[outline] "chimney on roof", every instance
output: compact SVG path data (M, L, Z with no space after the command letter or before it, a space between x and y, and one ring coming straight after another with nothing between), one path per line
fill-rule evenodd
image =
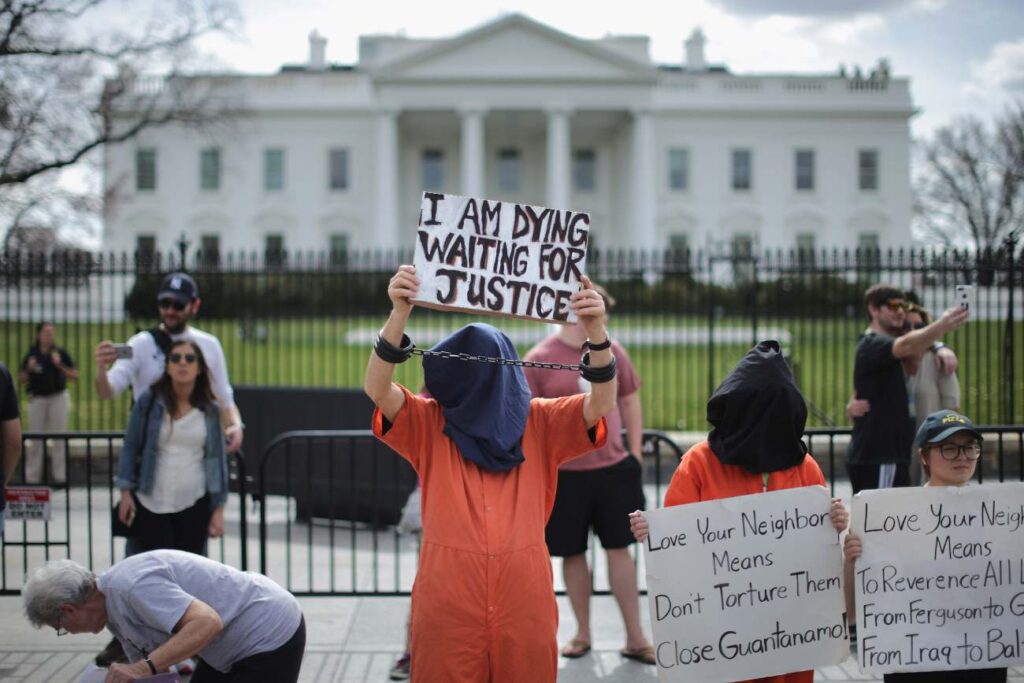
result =
M314 29L309 35L309 52L308 69L319 71L326 69L325 50L327 40L323 37Z
M686 58L686 68L690 71L705 71L707 67L705 59L704 50L706 39L701 29L698 27L693 30L690 36L685 42Z

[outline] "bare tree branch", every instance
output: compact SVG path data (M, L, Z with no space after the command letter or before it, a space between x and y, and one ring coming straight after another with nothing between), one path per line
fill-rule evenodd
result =
M100 209L99 188L91 190L97 197L75 197L55 186L66 171L90 162L96 150L133 139L149 130L174 124L198 129L228 118L238 107L212 88L207 77L183 75L195 72L195 41L212 33L232 33L239 19L235 0L166 0L148 5L149 18L139 13L118 27L109 18L119 11L139 12L138 6L103 0L0 0L0 236L26 221L39 221L57 214L50 208L60 206L69 211ZM81 27L91 23L103 27L99 33L86 34Z
M974 117L959 120L938 130L924 146L924 169L915 183L915 214L927 234L948 244L961 243L968 239L976 252L999 250L1008 236L1021 234L1024 223L1024 105L1017 103L989 127Z

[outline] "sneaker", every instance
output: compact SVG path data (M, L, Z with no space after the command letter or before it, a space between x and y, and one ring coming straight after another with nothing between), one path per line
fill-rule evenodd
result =
M392 667L389 674L390 680L406 680L410 678L410 671L411 657L410 653L406 652L398 659Z
M96 665L102 668L108 667L114 663L127 663L128 660L120 643L115 637L101 652L96 655L95 660Z

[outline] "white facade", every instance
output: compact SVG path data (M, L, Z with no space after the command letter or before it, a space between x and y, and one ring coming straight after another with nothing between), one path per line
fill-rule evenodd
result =
M131 143L107 150L105 180L108 200L104 249L129 252L141 246L168 250L183 232L196 248L211 244L222 252L282 247L288 251L412 247L421 193L424 189L591 212L593 239L599 247L659 247L722 248L738 240L754 249L810 247L905 246L910 244L909 119L914 113L907 79L890 79L885 65L869 79L832 75L737 75L704 64L702 37L697 31L686 44L687 62L663 67L650 62L647 37L575 38L515 14L450 39L420 40L389 36L363 36L358 65L332 68L324 62L322 37L312 34L310 63L275 74L217 77L219 91L246 112L229 123L200 133L174 128L150 131ZM749 163L749 190L736 176ZM332 149L336 166L332 189Z

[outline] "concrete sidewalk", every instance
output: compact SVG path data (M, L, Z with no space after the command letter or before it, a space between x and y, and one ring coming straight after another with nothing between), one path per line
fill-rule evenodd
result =
M408 607L408 598L300 598L307 621L308 639L301 681L305 683L382 683L388 680L389 668L403 648L403 629ZM107 633L57 637L51 629L33 630L21 616L20 598L4 597L0 602L0 681L15 683L74 683L87 663L109 640ZM612 598L600 597L593 601L593 628L596 638L592 653L577 660L559 659L559 683L582 683L592 681L623 683L651 683L657 680L655 668L625 660L617 653L624 641L624 633ZM881 679L863 674L852 659L840 666L817 671L816 681L877 681ZM563 642L573 635L574 622L566 599L560 598L559 641ZM1010 683L1024 683L1024 666L1011 671Z

